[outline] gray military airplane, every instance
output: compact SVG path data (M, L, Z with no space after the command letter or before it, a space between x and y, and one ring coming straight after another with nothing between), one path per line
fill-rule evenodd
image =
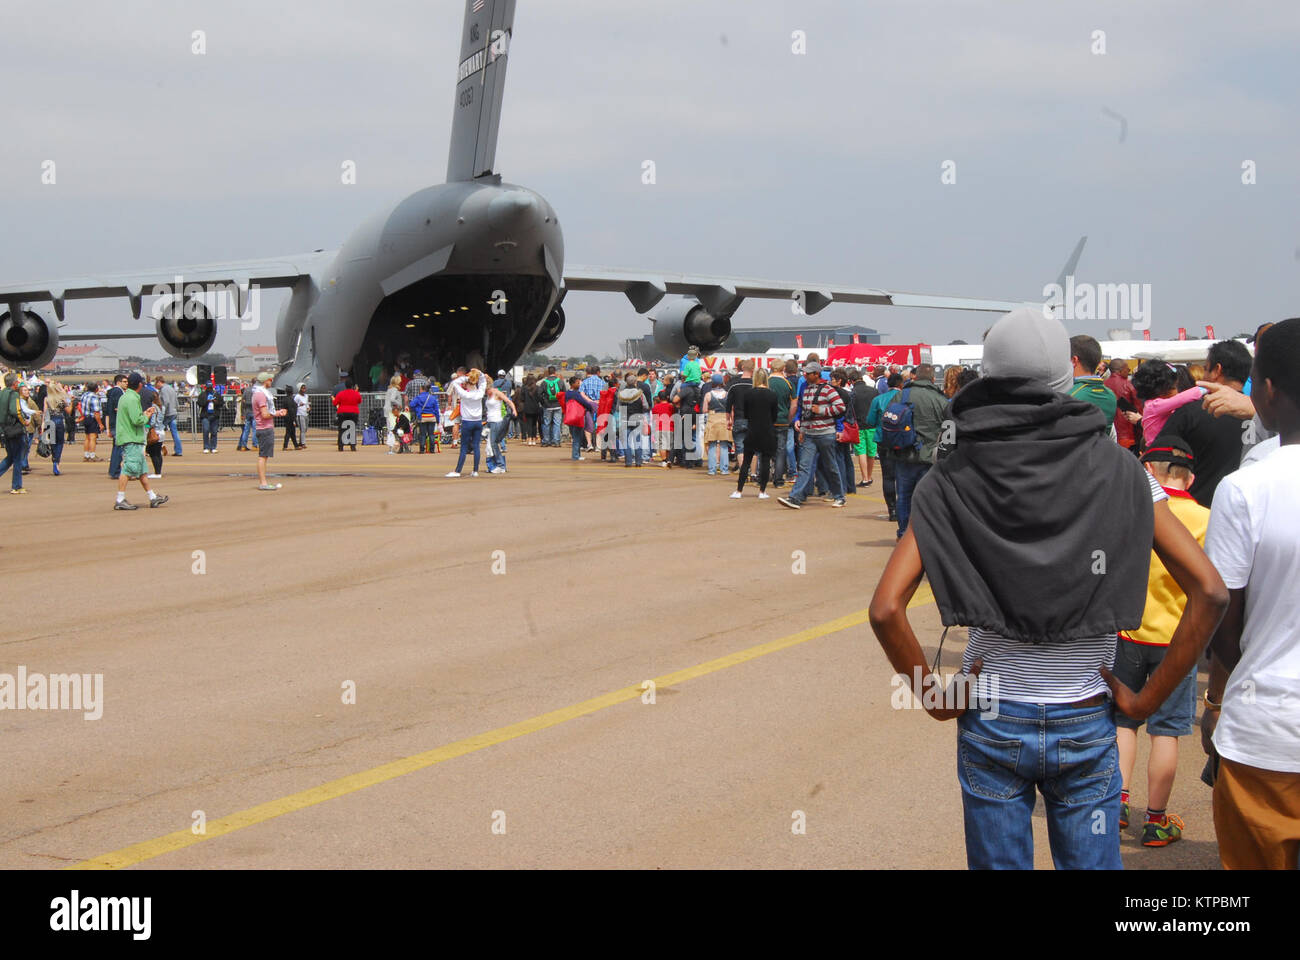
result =
M234 297L239 314L252 286L291 290L277 320L278 385L306 382L312 390L327 390L344 370L355 371L365 388L365 373L376 360L388 367L404 352L427 372L443 377L460 364L491 370L512 366L525 352L548 349L562 335L566 319L560 302L570 290L621 292L639 313L651 312L656 345L674 357L694 345L706 351L721 348L731 333L731 318L745 298L791 299L809 316L836 302L1004 312L1023 303L892 292L880 289L565 265L562 233L555 209L535 191L503 181L493 169L516 0L467 0L456 85L447 182L420 190L363 222L340 249L278 258L173 267L122 274L0 286L0 360L14 367L39 368L51 361L61 341L94 341L155 336L172 356L194 358L210 350L217 333L216 317L202 293L223 288ZM68 299L126 297L138 322L144 296L155 296L153 329L79 333L62 330ZM51 303L56 320L29 307Z

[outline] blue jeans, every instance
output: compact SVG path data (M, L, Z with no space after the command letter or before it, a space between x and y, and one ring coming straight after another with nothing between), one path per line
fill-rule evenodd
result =
M54 440L50 445L52 464L57 467L60 463L66 440L65 421L63 417L58 415L52 415L49 421L52 425Z
M625 464L640 466L648 455L648 450L646 444L647 437L644 433L644 421L641 416L629 417L625 430L619 431Z
M796 437L797 431L787 424L786 431L785 450L786 458L782 465L785 472L777 474L778 479L787 479L791 473L798 474L798 459L796 447Z
M558 407L548 407L543 410L542 421L542 445L559 446L562 424L562 409Z
M173 455L179 456L182 455L182 441L177 426L177 416L169 416L164 418L164 425L170 432L173 443Z
M251 416L244 421L238 446L242 448L248 447L251 438L254 430L254 423Z
M733 422L733 429L732 427L734 456L738 461L742 459L745 448L745 441L748 429L748 420L737 418Z
M580 460L582 450L585 440L582 426L570 426L572 445L571 460Z
M926 474L931 465L923 462L903 461L896 461L894 469L896 488L896 505L898 520L897 536L901 538L908 526L912 495L916 486Z
M488 424L488 445L487 468L491 470L497 467L506 469L505 449L506 437L510 421L504 420Z
M6 456L0 463L0 477L7 470L12 469L11 484L11 489L21 489L23 485L22 468L22 452L24 440L22 436L11 439L5 438L4 445Z
M217 446L217 436L219 421L216 417L202 419L202 424L203 446L205 450L216 450Z
M115 480L120 477L123 457L123 447L116 442L116 438L114 438L113 446L111 451L108 472L109 477Z
M711 476L717 473L727 473L729 469L730 444L720 441L713 441L708 444L708 472Z
M819 466L824 469L827 481L830 485L830 495L838 500L844 498L844 493L837 464L838 456L836 449L837 443L833 434L809 436L806 432L799 446L799 475L789 499L797 503L804 503L812 489L815 476Z
M774 483L781 484L785 482L787 471L787 464L794 461L793 453L788 451L788 444L794 443L788 425L777 425L775 429L776 433L776 449L774 461L775 465L771 475Z
M837 443L840 459L839 463L842 476L842 483L846 494L856 490L857 469L853 459L852 445L844 443Z
M23 437L22 452L22 457L21 468L24 470L29 469L29 456L34 434L29 433L25 433Z
M473 455L473 471L478 472L481 454L480 448L483 422L462 419L461 423L459 452L456 473L461 472L468 454L472 447Z
M1058 704L1040 704L1002 700L997 705L997 717L972 709L958 719L958 777L961 785L968 866L972 869L1033 869L1032 814L1038 789L1043 793L1052 859L1057 869L1122 869L1119 826L1121 782L1112 703L1083 707Z

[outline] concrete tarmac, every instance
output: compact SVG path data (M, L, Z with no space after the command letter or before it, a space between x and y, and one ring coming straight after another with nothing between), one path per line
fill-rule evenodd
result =
M697 470L631 469L512 442L507 475L446 480L456 452L389 457L382 446L337 453L331 434L314 430L305 451L275 451L281 491L257 491L254 454L237 452L227 431L215 456L191 442L154 485L172 501L150 511L137 483L127 495L141 510L115 513L106 463L84 463L70 446L61 478L33 454L28 496L0 498L0 578L9 602L0 638L0 672L103 674L102 718L71 710L0 710L0 867L320 868L547 867L965 868L955 724L891 706L891 670L866 621L866 605L894 541L876 483L839 510L815 501L796 513L755 495L729 500L735 482ZM1197 779L1203 761L1198 734L1183 740L1172 806L1188 823L1183 841L1165 849L1142 849L1132 828L1122 841L1125 867L1217 868L1209 790ZM931 657L943 629L923 586L910 616ZM1037 866L1051 867L1041 797L1034 813ZM1145 733L1132 800L1137 821L1145 799ZM958 664L964 637L952 630L942 655L946 667Z

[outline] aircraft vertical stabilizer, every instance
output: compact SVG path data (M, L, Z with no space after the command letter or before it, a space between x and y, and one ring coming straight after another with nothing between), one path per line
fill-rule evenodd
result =
M493 172L498 131L509 49L512 37L515 0L464 0L466 9L457 79L447 177L448 182L469 180Z

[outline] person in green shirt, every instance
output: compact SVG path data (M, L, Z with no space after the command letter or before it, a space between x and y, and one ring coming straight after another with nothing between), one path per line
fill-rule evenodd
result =
M702 373L700 361L700 351L698 347L690 346L680 366L680 370L684 381L702 383Z
M790 410L794 392L794 388L790 378L797 375L798 370L796 361L786 360L784 365L773 370L767 387L777 396L777 412L775 424L776 444L775 462L772 474L774 487L784 487L790 460L791 439L789 435Z
M1069 392L1069 396L1091 403L1102 411L1108 425L1113 427L1118 402L1115 393L1105 386L1104 379L1096 374L1102 359L1101 347L1097 340L1088 335L1077 335L1069 339L1074 371L1074 384Z
M140 394L143 378L139 372L132 372L127 379L127 387L118 401L113 439L115 445L122 448L121 460L122 466L118 481L118 489L114 510L134 510L138 507L126 501L126 487L130 479L137 479L148 496L150 508L154 508L165 504L169 498L158 494L150 488L146 475L144 452L148 420L158 409L152 405L146 410L142 409Z

